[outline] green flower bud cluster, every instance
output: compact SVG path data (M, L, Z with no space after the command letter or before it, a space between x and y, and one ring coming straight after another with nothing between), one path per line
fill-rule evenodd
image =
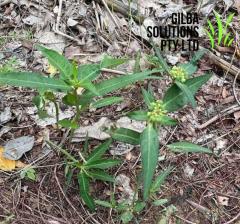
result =
M171 69L170 73L170 77L171 75L172 79L177 80L181 82L185 82L187 79L187 74L186 72L183 68L175 66Z
M148 117L150 122L159 122L157 121L161 120L161 116L166 115L167 111L164 108L164 106L163 101L159 100L155 101L157 102L152 102L150 106L150 110L147 114Z

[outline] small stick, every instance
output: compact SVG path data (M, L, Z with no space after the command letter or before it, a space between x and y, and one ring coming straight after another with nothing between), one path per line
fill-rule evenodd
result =
M222 116L226 115L229 115L235 112L240 110L240 106L236 105L234 105L222 111L221 114ZM201 129L205 128L209 125L216 121L220 118L220 115L217 115L213 117L209 120L201 125L198 126L197 129Z
M226 71L228 71L233 75L237 76L237 80L240 80L240 76L238 76L236 75L239 73L240 69L240 68L235 67L237 66L232 65L228 62L221 58L220 58L211 52L209 51L208 50L207 54L210 60L214 62L217 65Z
M126 75L126 73L121 71L111 69L103 68L100 70L103 72L113 73L121 75Z
M59 30L60 21L61 17L62 7L63 0L59 0L59 6L57 18L57 22L55 28L56 29L53 29L54 32L58 34L71 40L75 41L80 45L84 45L84 43L77 39L75 39L75 38L64 33Z

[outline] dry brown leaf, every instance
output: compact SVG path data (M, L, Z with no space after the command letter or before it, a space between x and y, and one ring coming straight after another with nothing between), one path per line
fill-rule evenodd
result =
M25 164L20 161L10 160L3 157L4 148L0 146L0 169L4 171L11 171L15 169L16 168L22 168L26 167L27 164Z
M240 13L240 1L239 0L235 0L235 4L233 5L237 8L239 15Z

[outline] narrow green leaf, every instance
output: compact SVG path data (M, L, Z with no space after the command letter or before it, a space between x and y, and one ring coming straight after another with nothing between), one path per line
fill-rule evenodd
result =
M139 145L140 143L139 141L140 137L140 133L130 129L122 128L120 128L115 130L110 133L112 138L115 140L130 144L135 145Z
M211 155L212 151L209 149L204 147L188 142L182 141L184 142L178 142L167 145L167 147L171 150L175 152L185 152L202 153L210 153Z
M99 64L83 64L85 65L80 65L78 68L78 79L82 82L88 81L92 81L97 78L100 74L101 73L100 66Z
M196 102L192 93L190 89L184 84L178 81L175 81L176 85L181 89L188 99L190 103L191 103L194 108L197 106Z
M194 54L191 60L190 59L190 63L194 65L203 57L207 50L205 48L201 48L201 49L195 52L194 53Z
M91 106L98 109L99 108L100 108L114 104L121 102L124 100L123 97L107 97L102 99L101 99L91 104Z
M87 169L94 169L92 168L101 169L106 169L117 165L122 162L119 160L107 159L103 159L101 160L92 161L91 163L86 163L84 167Z
M161 199L153 201L153 205L156 206L161 206L169 202L168 199Z
M113 207L111 203L106 201L99 200L95 200L95 204L108 208L112 208Z
M78 177L78 181L80 189L80 195L85 203L90 209L92 211L96 210L95 209L95 206L93 198L89 195L89 182L88 178L85 173L81 172L79 172Z
M205 30L205 31L209 38L211 44L211 48L214 48L215 42L214 41L214 37L208 32L210 31Z
M123 213L122 213L120 217L123 224L127 224L128 223L132 220L134 216L131 211L127 211Z
M227 18L226 24L224 28L223 32L224 36L227 32L227 29L233 18L235 14L236 13L231 13L233 14L230 14Z
M80 86L88 90L97 96L100 96L100 94L96 88L93 83L86 81L83 82L82 81L80 85L82 85Z
M166 115L162 115L160 116L159 117L159 118L156 122L160 123L161 125L168 126L173 126L178 124L177 120L173 119L170 117Z
M13 86L19 86L26 87L34 89L46 90L65 91L67 91L71 89L71 87L67 85L64 81L55 79L53 78L49 78L37 73L25 72L11 72L7 73L0 73L0 84L3 84Z
M144 100L144 101L148 107L149 108L152 102L156 101L155 100L154 96L148 91L147 91L143 88L142 87L142 92Z
M223 27L221 19L219 14L215 11L214 10L215 17L217 21L218 29L218 45L220 45L222 40L223 34Z
M227 46L230 47L231 46L233 41L234 41L234 38L231 38L233 39L229 39L231 40L229 41Z
M224 41L224 46L226 46L229 38L230 37L230 33L228 33L225 38Z
M176 84L173 84L167 91L164 96L163 100L165 107L165 108L168 112L172 112L177 110L181 108L186 105L189 101L185 94L179 88ZM210 74L202 75L202 76L192 78L187 80L184 84L189 88L193 96L194 95L195 95L199 88L208 81L211 77L212 76Z
M160 64L164 70L168 73L170 72L170 68L165 60L162 56L160 52L159 48L157 48L154 44L153 42L153 45L156 55L158 58Z
M119 58L113 58L109 56L106 55L102 61L100 65L101 68L112 68L117 67L117 66L122 64L126 62L129 59Z
M211 32L211 34L214 38L215 33L214 28L210 20L208 18L207 22Z
M183 68L186 72L188 77L189 77L196 72L198 68L197 65L195 65L189 62L190 63L180 64L179 67Z
M50 64L60 71L61 75L66 79L69 79L73 72L73 67L71 63L62 55L55 51L38 45L37 48L37 49L41 51L43 55L47 58Z
M112 142L112 140L110 139L106 141L94 149L92 153L89 155L87 159L87 163L86 164L90 163L94 161L99 160L102 155L107 151Z
M133 209L135 213L136 212L139 213L143 210L146 205L146 203L144 202L138 202L140 201L136 202Z
M99 180L111 182L114 182L114 180L113 176L112 176L105 172L101 170L90 170L92 171L87 171L88 175L93 178Z
M143 167L143 181L144 188L143 197L145 201L148 197L152 181L157 164L159 151L159 143L157 131L153 128L152 124L148 124L148 125L141 134L140 141L141 154Z
M101 82L95 85L96 88L100 95L104 95L113 91L115 91L119 89L124 88L129 85L138 81L146 79L149 75L156 72L157 71L144 71L144 72L133 74L125 75L107 80ZM87 91L82 94L81 101L86 104L87 102L91 100L91 99L95 95L88 91Z
M148 119L147 112L148 111L142 111L141 110L137 111L130 112L126 115L131 119L141 121L146 121Z
M162 184L164 184L165 181L169 174L172 172L173 168L174 167L170 167L165 170L158 176L157 177L153 183L152 183L150 191L152 193L156 193L154 192L158 191Z

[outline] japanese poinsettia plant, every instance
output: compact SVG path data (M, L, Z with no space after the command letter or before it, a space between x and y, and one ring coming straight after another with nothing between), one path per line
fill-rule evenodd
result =
M142 94L146 107L140 110L128 113L129 118L140 121L146 121L146 128L141 133L128 129L122 128L113 130L111 134L113 139L135 145L140 145L142 165L143 183L143 197L145 201L148 198L151 190L152 181L157 167L159 154L159 132L163 126L173 126L178 124L177 120L173 119L170 113L179 110L189 103L194 107L196 107L194 96L199 89L204 84L210 79L211 75L207 74L195 77L191 77L197 70L197 61L203 56L204 52L203 50L197 52L189 63L180 64L171 68L169 67L160 54L158 50L155 51L159 59L159 63L172 80L172 85L167 90L162 99L156 99L151 88L147 90L142 89ZM175 152L185 152L189 153L194 152L198 152L211 153L211 150L185 141L177 142L167 145L169 149Z
M46 102L53 102L56 109L56 117L57 123L66 128L76 129L79 125L80 113L90 106L93 108L99 108L120 102L124 99L121 97L105 97L105 95L117 90L125 87L137 81L146 79L147 78L151 78L149 75L157 71L147 71L126 75L124 75L99 82L94 83L101 73L103 68L113 68L127 61L126 59L120 58L113 58L106 55L100 63L78 65L74 62L71 62L62 55L55 51L41 46L36 46L48 60L50 65L51 65L59 72L59 76L57 78L53 77L48 77L42 74L34 72L10 72L0 73L0 84L4 84L8 85L26 87L33 89L37 89L40 94L32 99L38 109L39 113L42 117L47 116L44 109ZM62 99L62 103L68 106L74 107L77 110L74 118L70 120L59 120L59 100L55 95L56 92L61 92L65 93Z

